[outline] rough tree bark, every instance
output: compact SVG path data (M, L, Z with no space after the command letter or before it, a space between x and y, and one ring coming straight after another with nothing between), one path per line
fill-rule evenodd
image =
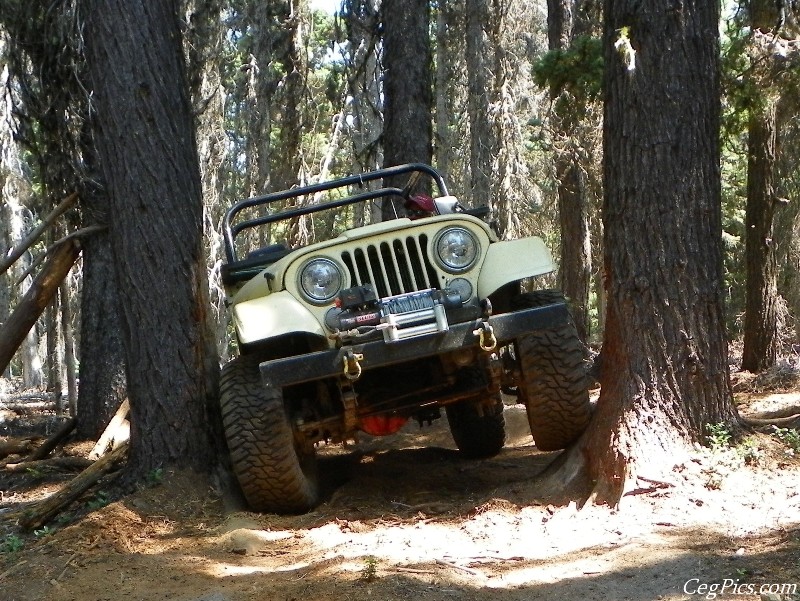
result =
M116 276L121 297L120 310L132 422L129 476L135 479L164 464L208 471L212 459L208 420L208 404L216 398L217 361L208 321L208 296L202 242L202 204L199 170L185 69L177 1L151 2L116 0L85 0L87 58L98 127L95 134L100 164L109 193L109 221Z
M772 45L780 41L784 24L796 35L797 29L791 5L770 0L753 0L749 5L751 29L753 33L750 47L752 68L748 71L749 84L761 94L752 104L748 130L748 161L745 245L746 297L742 370L759 372L776 364L778 349L778 336L777 247L779 242L775 237L774 223L777 205L776 176L779 133L777 110L781 95L785 94L784 85L776 83L775 61ZM780 61L787 59L787 53L780 52Z
M774 178L777 138L776 102L768 100L762 110L756 111L751 116L748 128L748 155L745 247L746 287L746 301L744 327L744 345L741 369L756 373L774 365L776 361L778 341L777 288L778 265L773 230L776 205Z
M673 465L685 458L691 441L701 440L705 424L736 421L728 379L727 352L723 315L719 146L718 6L714 3L692 1L666 13L655 4L633 0L608 0L605 5L604 44L605 62L604 181L605 268L608 294L600 399L589 429L545 479L545 484L562 487L564 478L593 489L594 501L616 504L637 475L660 479L669 476Z
M78 413L80 417L77 429L77 435L83 439L96 439L127 395L124 350L119 316L120 296L115 275L110 233L105 230L84 239L83 268L83 282L81 298L79 355L81 359L79 366ZM108 225L109 198L106 191L89 182L81 193L82 222L83 226ZM84 151L87 158L87 173L96 175L96 162L93 156L95 150L88 143Z
M412 162L430 163L432 159L432 59L429 30L430 20L430 8L427 0L385 0L382 5L385 78L384 83L385 100L383 142L385 167ZM404 210L397 198L384 203L382 211L384 220L403 214ZM387 184L402 187L405 183L405 178Z

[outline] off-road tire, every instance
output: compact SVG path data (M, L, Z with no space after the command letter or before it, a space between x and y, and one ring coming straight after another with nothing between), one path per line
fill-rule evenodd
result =
M240 356L229 362L222 370L220 385L220 399L222 419L233 469L249 506L255 511L278 513L303 513L317 504L319 496L318 476L314 449L302 449L295 436L287 414L281 389L267 388L262 381L257 360L249 356Z
M505 421L503 413L503 404L499 393L495 394L488 403L485 396L491 394L487 392L483 397L470 398L444 407L452 436L461 454L466 458L475 459L491 457L497 454L503 448L505 441ZM459 377L468 379L472 383L478 380L483 381L482 375L478 369L463 369Z
M584 357L584 347L577 333L574 323L571 321L555 328L539 330L522 336L515 341L514 350L521 372L518 384L518 399L525 404L531 432L536 446L542 451L551 451L565 448L581 435L589 423L591 412L588 390L589 384ZM534 292L520 294L512 300L513 310L520 310L564 302L564 296L557 290L542 290Z

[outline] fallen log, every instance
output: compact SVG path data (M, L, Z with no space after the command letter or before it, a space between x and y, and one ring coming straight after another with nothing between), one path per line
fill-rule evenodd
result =
M126 398L121 404L107 426L88 456L89 460L96 460L105 454L110 448L114 448L127 441L130 434L130 427L127 418L130 408L129 400Z
M28 461L24 461L17 463L10 463L5 466L5 470L16 473L30 471L40 471L44 472L59 471L81 471L91 466L94 462L85 458L76 456L66 456L62 457L55 457L42 460Z
M31 286L17 306L0 331L0 373L4 372L18 348L43 311L51 302L61 282L68 274L80 254L81 246L78 240L74 239L59 246L38 275Z
M41 445L38 447L25 458L25 461L34 461L44 459L74 430L77 425L77 418L70 418L51 436Z
M13 411L17 413L28 413L40 410L55 410L55 401L35 401L16 403L7 403L0 400L0 409L9 411Z
M40 391L34 392L18 393L14 394L0 393L0 401L5 407L8 402L17 402L22 403L26 401L47 401L54 402L55 398L55 393Z
M9 455L16 454L20 455L30 453L34 447L37 439L36 437L28 437L24 438L12 438L0 439L0 459Z
M39 264L41 264L47 256L51 255L56 248L62 244L75 238L82 238L107 229L106 226L95 225L80 229L65 236L55 242L36 257L24 272L17 277L17 284L21 284L25 279L35 271Z
M74 192L62 200L50 214L30 233L26 239L22 241L5 256L0 259L0 274L4 273L17 260L22 256L25 252L41 235L45 231L64 213L78 200L78 193Z
M39 528L48 522L60 512L95 484L104 475L113 469L115 465L123 459L127 453L128 447L127 443L99 459L64 486L61 490L40 502L31 508L25 510L19 520L19 525L22 529L29 530Z

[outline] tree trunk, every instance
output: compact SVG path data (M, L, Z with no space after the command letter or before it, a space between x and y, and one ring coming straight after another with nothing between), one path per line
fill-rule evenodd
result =
M778 293L785 298L792 319L786 326L788 331L794 331L794 343L800 345L800 202L797 198L797 192L800 188L796 166L796 158L800 152L800 126L795 118L800 104L800 98L785 95L778 107L778 128L781 133L781 151L778 157L776 195L790 200L786 202L777 201L783 205L776 215L776 238L779 242L777 261L780 273L778 279ZM795 349L800 350L800 346Z
M272 64L275 59L273 46L275 33L272 29L274 7L262 2L248 3L248 19L251 23L250 38L250 61L247 67L248 81L245 104L247 115L247 132L243 132L246 139L247 175L246 194L252 196L266 193L271 184L270 154L272 150L271 135L273 98L279 82L275 74Z
M469 143L470 153L469 175L470 175L468 200L472 206L487 206L491 200L492 160L495 149L489 113L490 107L490 48L487 42L484 28L489 22L489 12L486 0L466 0L466 61L468 85L468 94L467 99L470 133Z
M302 133L306 125L306 115L303 107L308 102L306 46L304 39L304 21L307 11L306 3L302 0L297 0L288 4L289 11L286 16L286 32L287 42L282 59L285 75L280 87L283 93L280 98L282 109L281 127L279 129L279 144L275 149L277 164L274 169L278 189L289 189L298 185L306 185L305 161L303 155ZM314 234L309 216L301 216L290 220L287 238L290 247L305 246L314 240ZM310 202L311 198L299 198L298 202L302 204Z
M384 166L388 167L411 162L431 163L432 158L432 78L431 67L432 59L429 34L430 16L429 2L422 0L384 0L382 5L384 30L384 65L385 121L383 134ZM383 205L382 216L384 220L404 214L402 203L397 199L388 199ZM405 177L386 184L401 187L405 184Z
M718 8L715 3L691 3L669 13L637 0L607 0L605 20L604 223L607 314L601 378L602 392L590 427L545 483L562 487L565 476L577 483L594 487L594 500L616 504L638 473L653 478L668 477L674 465L687 457L691 442L701 440L706 423L734 422L736 418L729 385L723 313L719 152L719 123Z
M220 0L191 0L185 7L189 27L184 44L187 49L187 62L191 87L193 112L196 116L196 125L204 204L205 239L209 241L210 250L207 262L211 305L213 309L213 320L216 324L215 336L218 352L223 362L229 357L229 343L228 336L229 316L225 306L226 299L220 271L224 259L222 234L219 226L226 208L223 202L223 185L232 178L226 178L225 165L229 142L225 128L225 98L227 91L222 84L221 65L225 33Z
M71 417L75 417L77 413L77 378L74 338L75 326L73 322L69 278L67 278L62 283L59 290L59 296L61 299L61 318L62 336L64 347L64 361L67 389L68 393L67 400L68 412Z
M751 116L748 131L748 161L745 251L746 275L746 301L742 369L756 373L774 365L777 357L778 334L777 307L777 275L778 271L773 226L776 205L774 186L774 176L777 136L776 103L768 99L766 107Z
M45 315L46 330L47 366L48 378L47 389L53 393L55 400L56 415L63 416L64 409L63 400L62 355L61 332L59 315L60 311L59 294L61 283L59 282L50 304L47 308Z
M347 0L343 5L342 17L346 22L350 53L348 57L348 88L351 99L350 106L352 118L347 120L353 148L353 164L352 169L354 173L372 171L380 168L383 162L383 153L381 143L381 133L383 129L383 112L381 87L380 83L381 75L378 63L379 0ZM358 226L380 220L380 211L368 204L361 208L355 217L354 224ZM365 185L370 189L377 189L381 182L369 182Z
M768 73L764 74L761 69L754 68L748 75L753 88L760 91L762 97L753 102L748 129L748 161L745 248L746 296L742 369L756 373L773 366L776 362L778 345L777 282L778 269L776 241L774 237L774 221L776 205L775 174L778 137L777 109L781 93ZM767 33L782 26L780 20L787 15L778 11L778 3L767 0L754 0L749 5L751 30ZM765 56L757 44L753 44L753 62L757 65L772 62L773 56ZM784 10L792 11L787 5Z
M551 90L551 95L555 97L554 139L560 141L556 147L555 168L560 228L560 254L559 273L560 287L569 301L577 331L582 341L587 342L590 333L589 308L590 281L592 268L589 211L589 197L584 175L575 147L578 133L572 98L558 98L563 90ZM571 45L573 37L573 16L576 0L548 0L548 38L550 50L565 50Z
M524 153L524 140L518 112L517 94L519 90L518 82L525 77L525 72L529 67L519 61L514 44L515 39L525 28L515 21L516 15L511 12L512 3L502 2L492 2L486 29L493 52L492 126L495 143L491 195L493 213L501 238L509 239L517 237L521 228L520 211L530 204L532 183L528 177L527 159ZM516 5L517 10L523 6Z
M217 360L208 321L208 294L202 245L202 205L200 179L182 47L177 2L140 3L121 0L86 0L86 51L98 126L95 136L101 166L109 194L109 224L115 271L120 294L120 311L131 412L131 451L128 474L135 479L164 464L208 470L212 461L207 407L216 397Z
M452 0L439 0L436 12L436 46L434 91L435 97L435 126L434 151L436 167L450 185L455 183L451 170L455 164L453 160L457 154L457 144L453 122L457 113L455 98L457 57L453 32L455 11Z
M282 16L286 29L284 33L286 40L282 55L276 58L282 62L285 74L279 88L282 92L280 97L281 109L281 118L279 132L279 146L273 150L277 155L274 178L277 189L288 189L302 183L300 175L303 166L302 145L302 136L304 124L303 104L307 102L306 90L307 65L303 55L306 51L303 39L304 0L296 0L287 4L287 13Z
M583 342L587 342L590 334L589 306L590 287L592 268L589 210L589 200L584 176L577 158L569 152L557 151L556 164L556 175L558 191L558 206L560 229L560 255L559 274L560 286L569 303L578 334Z
M127 396L122 328L119 315L120 295L115 275L110 232L106 229L83 239L83 282L81 294L79 357L78 421L77 434L82 439L95 440L121 403ZM91 182L102 178L98 171L96 151L87 131L84 140L84 154L87 172L92 177L81 193L82 223L84 227L108 224L109 198L106 190Z

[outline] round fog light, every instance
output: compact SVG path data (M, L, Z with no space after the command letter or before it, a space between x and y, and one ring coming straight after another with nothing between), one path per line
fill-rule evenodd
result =
M456 291L460 295L462 303L466 302L472 297L473 289L470 281L464 278L455 278L448 283L447 289Z

